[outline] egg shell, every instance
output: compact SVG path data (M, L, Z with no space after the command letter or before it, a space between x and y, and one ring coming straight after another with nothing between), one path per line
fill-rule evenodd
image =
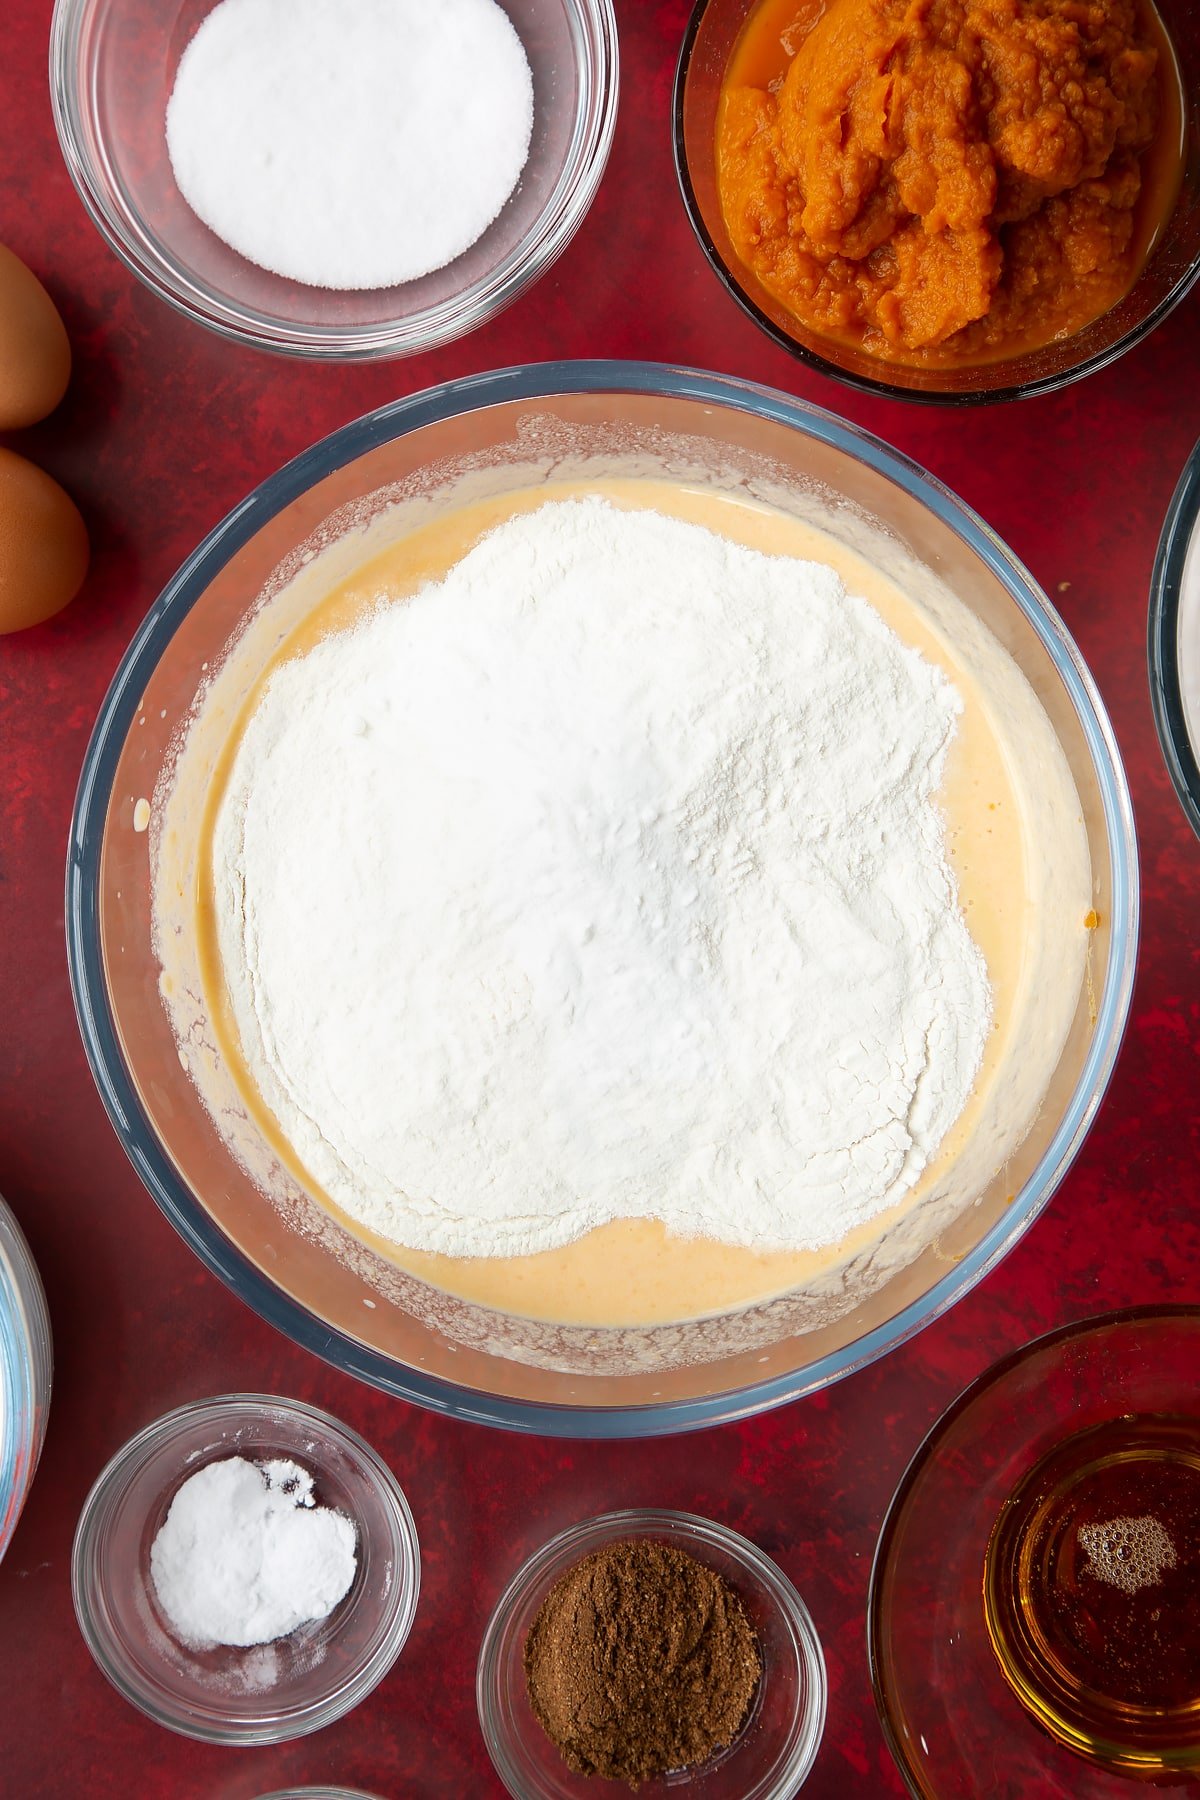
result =
M40 468L12 451L0 448L0 634L11 633L39 623L65 607L82 585L89 562L89 539L80 512L60 485Z
M63 321L41 282L11 250L0 244L0 429L18 429L36 422L52 411L62 399L70 377L71 351Z

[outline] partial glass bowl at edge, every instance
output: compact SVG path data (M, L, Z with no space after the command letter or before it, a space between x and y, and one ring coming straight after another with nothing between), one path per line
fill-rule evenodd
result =
M773 340L801 362L827 376L872 394L954 406L1009 400L1052 391L1103 368L1144 339L1174 310L1200 276L1200 37L1191 0L1156 0L1179 62L1184 111L1181 186L1173 211L1132 289L1104 315L1070 336L1005 359L957 368L920 368L888 363L807 329L761 282L737 254L725 225L716 184L716 124L720 90L731 55L755 0L696 0L684 37L675 77L673 120L676 171L689 220L713 272L737 304Z
M1155 721L1163 754L1178 798L1194 831L1200 836L1200 442L1188 460L1174 494L1160 538L1152 577L1148 629L1149 678Z
M497 371L403 399L337 432L271 477L203 542L165 589L136 634L102 706L83 769L69 843L67 909L70 972L84 1043L109 1116L150 1193L209 1269L295 1341L382 1388L441 1411L510 1428L571 1436L654 1436L744 1416L812 1391L873 1360L942 1313L1001 1259L1044 1208L1082 1143L1113 1068L1131 996L1137 937L1136 850L1128 792L1111 730L1090 676L1052 606L1000 541L940 483L866 433L816 409L752 384L655 364L586 362ZM292 568L328 518L353 516L366 495L440 493L449 469L466 468L501 491L527 485L532 441L551 444L557 472L627 463L668 474L682 455L718 466L724 482L753 481L764 468L791 492L833 497L832 525L856 512L942 578L1016 660L1050 720L1074 777L1090 847L1095 915L1087 981L1061 1059L1030 1132L984 1192L910 1262L846 1311L716 1355L678 1353L687 1329L645 1327L634 1340L640 1362L614 1372L605 1332L580 1328L530 1352L521 1321L495 1311L448 1328L444 1295L392 1298L396 1271L330 1252L320 1237L330 1221L310 1199L314 1230L295 1229L228 1151L185 1072L161 1001L151 937L148 836L134 829L135 801L152 794L196 695L248 608L283 563Z
M297 1786L274 1790L270 1793L258 1796L256 1800L381 1800L378 1796L370 1794L364 1790L330 1786Z
M516 190L483 236L450 264L416 281L377 291L329 291L289 281L252 264L221 241L194 215L176 186L165 145L165 113L180 55L216 0L56 0L50 39L50 86L56 126L67 168L95 225L127 267L170 305L221 334L265 349L330 360L414 354L466 334L503 309L549 268L570 242L587 213L604 171L615 127L619 79L618 41L611 0L506 0L506 8L524 45L534 80L534 130L529 156Z
M45 1436L52 1384L52 1353L49 1317L43 1287L29 1247L6 1202L0 1197L0 1559L4 1554L15 1530L35 1474Z
M1126 1309L1063 1326L1019 1348L984 1372L949 1405L916 1451L890 1503L874 1555L868 1604L868 1645L875 1698L885 1736L909 1792L918 1800L976 1800L976 1795L1035 1796L1041 1800L1114 1800L1178 1789L1132 1778L1128 1769L1105 1768L1065 1747L1025 1710L1006 1681L992 1647L984 1611L983 1576L989 1538L1003 1504L1043 1457L1078 1433L1141 1414L1187 1419L1200 1432L1200 1307L1178 1305ZM1200 1767L1200 1744L1178 1767Z

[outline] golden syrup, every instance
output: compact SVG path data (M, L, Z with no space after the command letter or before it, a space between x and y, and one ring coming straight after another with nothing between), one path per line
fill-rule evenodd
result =
M1060 1742L1098 1764L1152 1780L1200 1766L1200 1419L1161 1415L1124 1416L1073 1435L1046 1454L1007 1499L993 1529L985 1558L984 1599L988 1632L1003 1675L1023 1705Z

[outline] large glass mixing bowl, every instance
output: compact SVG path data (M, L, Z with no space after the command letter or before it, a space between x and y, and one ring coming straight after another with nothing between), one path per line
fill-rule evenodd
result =
M983 1278L1039 1215L1079 1149L1113 1068L1131 995L1137 935L1136 851L1128 792L1110 728L1090 677L1057 615L1023 568L988 529L943 486L875 439L818 410L754 385L672 367L585 361L489 373L406 398L336 432L268 480L200 545L160 596L134 638L102 707L84 765L71 833L67 879L68 958L89 1061L115 1128L149 1192L207 1266L293 1340L388 1391L450 1414L518 1429L579 1436L653 1436L744 1416L826 1385L910 1336ZM234 707L248 689L236 670L278 643L296 594L349 557L463 502L555 478L599 479L607 473L666 479L781 506L861 545L966 619L970 632L1003 652L1016 680L1040 702L1047 742L1075 790L1070 810L1086 831L1092 874L1088 967L1064 1009L1063 1039L1040 1104L962 1203L929 1219L901 1260L866 1254L842 1270L820 1298L793 1293L726 1315L633 1331L542 1325L450 1297L363 1246L290 1176L245 1115L218 1128L184 1063L223 1078L201 1015L182 1056L164 998L152 929L152 820L197 717L211 718L216 694ZM1052 862L1057 846L1049 829L1039 851ZM172 947L187 960L186 928Z

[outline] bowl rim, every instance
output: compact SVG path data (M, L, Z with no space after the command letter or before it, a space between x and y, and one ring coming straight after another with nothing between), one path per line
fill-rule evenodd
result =
M360 1434L324 1409L284 1396L239 1391L187 1402L152 1420L116 1449L92 1484L79 1513L71 1549L71 1591L78 1628L98 1668L122 1697L153 1721L181 1735L204 1742L249 1746L283 1742L314 1732L344 1716L372 1692L393 1667L410 1635L421 1590L420 1543L408 1499L388 1464ZM121 1497L150 1458L175 1437L210 1420L213 1429L240 1416L257 1417L280 1414L308 1433L316 1432L352 1455L383 1505L402 1551L386 1631L365 1663L345 1677L336 1691L287 1710L268 1705L272 1690L264 1689L262 1713L222 1719L215 1708L199 1716L153 1699L130 1668L121 1642L96 1612L89 1589L95 1576L98 1533L108 1506Z
M713 0L694 0L675 67L671 106L672 142L676 173L687 218L708 264L727 293L766 336L795 359L823 376L875 397L933 406L964 407L1003 403L1054 392L1103 369L1147 338L1184 298L1200 277L1200 255L1196 256L1150 313L1111 343L1071 368L985 391L948 391L910 387L846 369L785 332L747 293L736 274L719 251L703 219L692 179L685 147L684 118L685 93L692 54L702 23ZM747 18L755 1L747 0ZM995 364L983 366L1003 367L1003 358Z
M883 1589L894 1540L911 1495L946 1435L979 1399L1022 1367L1028 1360L1049 1350L1117 1328L1134 1327L1145 1323L1179 1321L1200 1329L1200 1305L1183 1303L1155 1303L1129 1306L1075 1320L1042 1333L992 1362L951 1400L926 1431L908 1461L885 1510L872 1558L865 1611L866 1648L873 1695L882 1733L899 1775L914 1800L928 1800L929 1789L919 1782L885 1693L881 1654Z
M1200 440L1184 464L1160 534L1151 578L1147 641L1150 694L1159 743L1174 789L1194 832L1200 837L1200 765L1189 732L1183 704L1179 651L1179 628L1185 564L1193 542L1200 542Z
M786 1621L807 1681L809 1705L801 1715L802 1729L772 1789L762 1791L757 1800L789 1800L810 1773L822 1740L828 1697L828 1680L821 1640L807 1606L790 1579L757 1544L727 1525L684 1510L669 1508L624 1508L595 1515L563 1528L526 1557L504 1588L493 1609L482 1639L476 1667L476 1703L481 1732L497 1774L516 1800L527 1800L520 1773L493 1723L494 1686L499 1677L500 1655L511 1618L533 1589L563 1573L599 1545L629 1537L668 1536L702 1561L705 1548L723 1550L766 1591L781 1617Z
M800 1397L869 1364L940 1316L1003 1258L1045 1208L1073 1160L1107 1089L1127 1022L1135 972L1139 914L1138 857L1130 795L1113 729L1091 674L1051 602L992 530L943 483L872 434L816 406L746 380L657 363L594 360L522 365L453 380L390 402L333 432L273 473L211 530L168 582L134 634L102 702L82 766L68 841L65 912L69 977L85 1051L105 1109L146 1188L202 1262L257 1312L303 1347L392 1394L444 1414L542 1435L608 1438L670 1435L749 1416ZM1103 993L1080 1076L1055 1133L1027 1182L979 1244L918 1299L854 1343L786 1374L690 1400L604 1407L512 1398L460 1385L384 1356L328 1324L268 1280L225 1237L178 1175L143 1111L122 1053L106 988L99 934L100 868L104 818L120 751L162 649L210 579L270 517L333 469L392 438L480 406L611 391L692 400L786 425L866 464L928 509L974 551L1005 589L1040 641L1071 698L1096 771L1113 870L1110 950Z
M142 252L126 232L120 213L110 203L81 126L92 110L78 83L78 53L83 24L104 0L55 0L49 36L49 86L55 129L68 173L84 208L108 246L128 270L175 311L227 339L272 353L326 361L372 360L420 354L466 335L505 309L541 277L565 250L587 215L604 173L615 133L620 87L620 54L613 0L559 0L570 24L579 88L573 128L563 167L540 213L520 242L472 285L407 318L366 326L313 326L289 324L242 306L188 279L156 240L152 254ZM97 131L97 148L107 154Z

